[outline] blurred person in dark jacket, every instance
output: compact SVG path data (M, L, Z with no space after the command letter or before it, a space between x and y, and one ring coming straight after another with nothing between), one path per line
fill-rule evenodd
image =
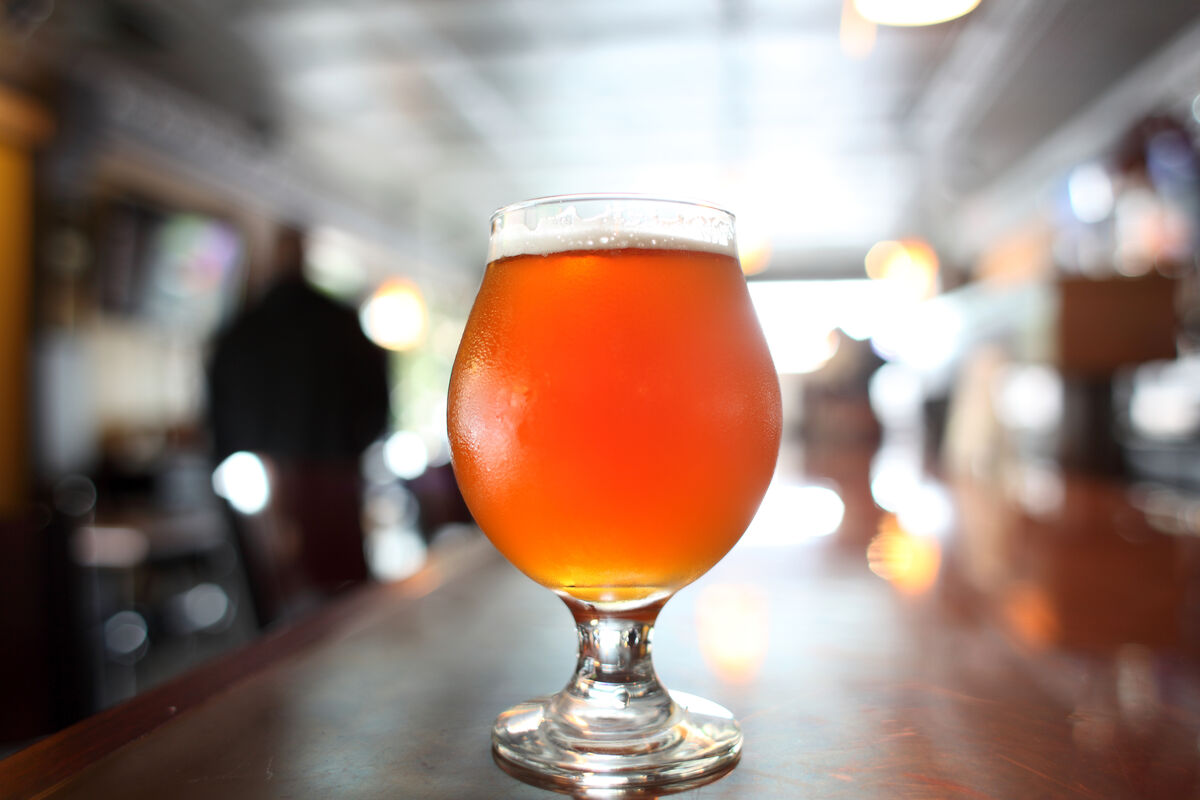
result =
M261 625L299 610L368 577L360 518L362 495L360 457L365 448L384 431L390 413L386 354L364 336L356 312L318 291L303 278L304 234L289 227L278 238L273 284L217 337L209 370L209 409L215 453L218 463L237 451L258 454L268 469L270 492L268 507L263 514L236 518Z

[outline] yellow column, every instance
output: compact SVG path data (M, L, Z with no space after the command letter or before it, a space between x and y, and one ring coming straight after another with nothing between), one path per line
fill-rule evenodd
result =
M10 517L23 511L29 496L28 408L29 382L29 347L32 265L33 146L48 133L50 125L45 115L37 106L0 85L0 518Z

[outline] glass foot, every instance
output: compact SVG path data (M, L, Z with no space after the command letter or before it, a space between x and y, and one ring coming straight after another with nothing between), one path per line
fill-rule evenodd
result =
M649 725L632 729L616 730L588 723L572 713L572 699L564 693L523 702L500 715L493 729L493 752L498 764L517 779L546 788L573 790L630 790L653 789L655 795L688 789L714 781L732 769L740 757L743 735L731 713L715 703L684 693L670 692L669 711ZM625 791L621 797L636 797L641 793Z

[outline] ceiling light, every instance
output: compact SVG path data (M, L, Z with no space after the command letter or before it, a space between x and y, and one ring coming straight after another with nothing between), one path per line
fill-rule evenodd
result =
M979 4L979 0L854 0L854 4L859 14L865 19L881 25L896 26L918 26L931 25L951 20L963 16L971 11Z
M365 334L379 346L395 351L409 350L420 344L425 335L428 318L425 301L417 287L409 281L397 278L386 281L364 302L360 310L360 321Z
M864 260L866 272L870 278L889 282L898 287L905 287L908 295L915 298L924 298L934 293L939 269L939 262L936 252L927 242L919 239L908 239L901 241L882 241L875 244L868 252Z
M864 59L873 51L876 41L876 24L863 18L855 9L855 0L844 0L839 31L839 39L842 51L849 57L857 59Z

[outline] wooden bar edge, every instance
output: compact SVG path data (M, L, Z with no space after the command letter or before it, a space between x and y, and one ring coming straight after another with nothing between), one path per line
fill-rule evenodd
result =
M337 633L345 633L380 612L430 594L451 579L473 571L488 561L495 552L483 537L431 555L430 561L411 577L395 583L365 586L350 592L310 616L131 699L96 714L0 760L0 800L34 800L45 797L91 765L194 708L223 691Z

